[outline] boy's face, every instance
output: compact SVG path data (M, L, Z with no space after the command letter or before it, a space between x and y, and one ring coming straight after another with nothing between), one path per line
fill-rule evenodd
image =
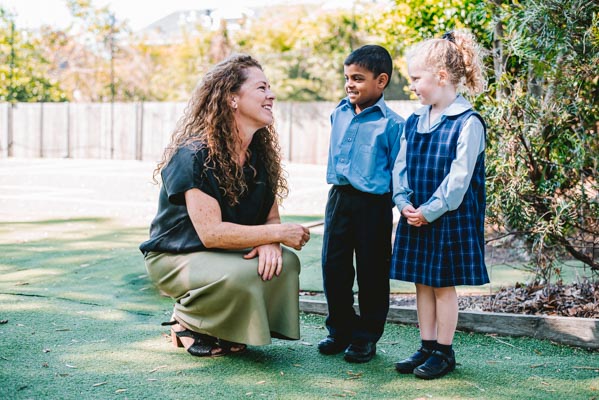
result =
M382 72L379 76L375 77L373 72L358 65L352 64L350 65L344 65L345 86L345 90L349 98L351 104L355 105L356 113L360 113L366 108L371 106L377 102L381 96L384 90L388 80L388 75Z

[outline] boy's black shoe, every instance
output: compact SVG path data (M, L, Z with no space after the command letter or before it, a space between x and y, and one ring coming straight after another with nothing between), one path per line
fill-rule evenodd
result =
M438 350L433 350L431 356L427 359L425 363L414 369L414 375L423 379L434 379L439 378L454 370L456 365L455 354L452 349L450 356Z
M364 363L369 361L373 358L376 353L376 346L375 342L364 341L360 340L361 341L353 341L345 351L344 359L349 362L358 363Z
M432 353L432 350L421 347L421 348L409 357L403 360L399 361L395 363L395 369L400 373L404 374L413 373L414 369L425 363Z
M326 355L330 355L337 354L343 352L347 348L349 344L349 340L343 340L329 335L318 343L318 348L319 352Z

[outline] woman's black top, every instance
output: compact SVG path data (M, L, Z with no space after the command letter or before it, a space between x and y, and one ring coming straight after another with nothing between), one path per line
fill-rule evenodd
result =
M155 252L186 253L207 250L195 230L187 211L184 194L188 189L197 188L218 201L223 221L244 225L257 225L264 224L274 202L274 195L268 183L266 170L260 156L250 146L251 156L249 162L253 169L246 165L244 169L244 177L248 186L248 192L240 198L238 205L230 206L218 184L212 169L206 167L207 148L196 144L180 148L161 172L162 180L157 214L151 223L149 239L140 245L140 250L145 254L151 251Z

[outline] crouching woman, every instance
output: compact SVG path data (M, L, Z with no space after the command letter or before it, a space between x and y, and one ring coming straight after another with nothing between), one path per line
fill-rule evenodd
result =
M299 260L296 254L282 245L300 250L310 238L309 230L299 224L281 223L277 204L288 192L280 161L280 150L273 124L273 105L275 97L259 63L249 55L235 55L214 66L204 77L194 92L154 174L161 177L158 211L151 224L149 239L140 245L150 278L161 292L175 300L170 326L173 345L185 347L193 356L215 356L244 351L247 345L263 345L271 343L271 338L299 339Z

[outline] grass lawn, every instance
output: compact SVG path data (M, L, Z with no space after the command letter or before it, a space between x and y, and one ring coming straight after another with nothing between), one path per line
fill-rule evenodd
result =
M172 304L170 299L160 296L147 278L138 244L147 237L147 228L124 226L106 218L77 218L0 224L0 399L327 399L331 398L386 399L599 399L599 353L527 338L514 338L458 332L455 342L458 365L456 372L439 381L425 381L395 373L392 362L412 353L418 340L418 330L411 326L388 324L374 360L367 364L357 365L345 363L341 356L321 356L314 345L325 335L323 316L301 315L302 339L290 342L275 340L271 346L251 347L245 354L211 359L195 358L169 344L167 329L159 324L169 318ZM319 263L321 238L316 234L300 255L304 266L301 277L302 288L319 286Z

